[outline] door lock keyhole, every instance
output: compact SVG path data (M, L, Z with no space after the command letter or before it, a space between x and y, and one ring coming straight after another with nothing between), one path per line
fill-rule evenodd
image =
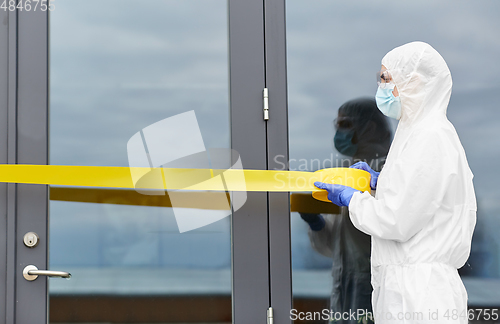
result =
M29 232L24 235L23 241L26 247L33 248L37 246L39 242L39 236L34 232Z

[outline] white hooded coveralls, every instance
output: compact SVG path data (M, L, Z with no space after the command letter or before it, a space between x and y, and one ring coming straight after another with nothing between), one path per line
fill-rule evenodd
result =
M426 43L414 42L393 49L383 58L382 63L390 72L398 90L402 106L402 115L384 166L379 176L375 198L366 192L354 194L349 205L350 217L355 227L372 236L371 279L373 288L372 303L376 323L467 323L467 293L456 270L464 265L469 256L473 230L476 222L476 202L472 180L473 175L469 168L465 153L454 127L447 119L446 112L451 94L452 84L451 74L444 60L436 50Z

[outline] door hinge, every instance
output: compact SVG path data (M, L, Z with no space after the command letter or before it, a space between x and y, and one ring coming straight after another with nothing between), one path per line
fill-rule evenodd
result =
M267 310L267 324L273 324L273 308L271 307L270 306Z
M264 116L264 120L269 120L269 101L268 88L264 88L263 93L263 100Z

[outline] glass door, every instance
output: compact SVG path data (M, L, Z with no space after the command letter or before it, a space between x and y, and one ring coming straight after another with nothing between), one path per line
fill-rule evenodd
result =
M144 2L116 0L100 1L75 0L50 3L44 10L26 10L21 4L5 15L0 39L6 46L0 72L7 79L5 101L1 111L5 116L4 141L1 148L5 164L43 164L94 167L130 167L198 169L198 181L210 179L224 185L221 175L208 171L235 168L266 169L266 123L262 116L262 92L265 86L263 16L262 4L236 0L185 1L161 0ZM267 197L266 193L241 193L165 190L170 184L168 176L152 177L161 184L155 189L138 189L143 176L131 173L136 189L105 188L12 183L1 186L5 194L5 255L7 267L5 274L5 323L254 323L264 316L269 306L269 266ZM53 275L67 277L70 272L70 280L49 277Z
M228 88L227 2L223 0L155 1L101 1L76 0L59 2L50 16L50 70L49 165L114 166L148 166L137 164L145 148L149 166L156 167L182 160L178 167L207 167L224 157L208 151L214 148L229 150L230 142ZM90 188L50 187L49 264L51 269L60 269L72 273L72 280L49 279L49 323L105 323L177 323L181 322L228 323L232 320L230 212L226 195L210 197L214 205L196 203L204 197L193 195L182 205L175 193Z

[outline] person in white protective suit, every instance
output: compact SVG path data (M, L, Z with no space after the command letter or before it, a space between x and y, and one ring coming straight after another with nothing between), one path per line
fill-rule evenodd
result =
M446 116L447 107L450 99L452 86L451 74L445 61L435 49L423 42L412 42L396 48L384 55L376 99L378 108L388 116L400 120L384 166L380 174L359 163L353 167L370 171L377 190L374 198L367 192L362 193L352 188L334 184L314 183L319 188L327 190L329 199L338 205L349 206L349 215L354 226L372 237L371 278L373 289L372 300L375 323L467 323L467 293L456 269L464 265L469 256L472 236L476 221L476 203L472 179L473 175L469 168L465 153L455 129Z

